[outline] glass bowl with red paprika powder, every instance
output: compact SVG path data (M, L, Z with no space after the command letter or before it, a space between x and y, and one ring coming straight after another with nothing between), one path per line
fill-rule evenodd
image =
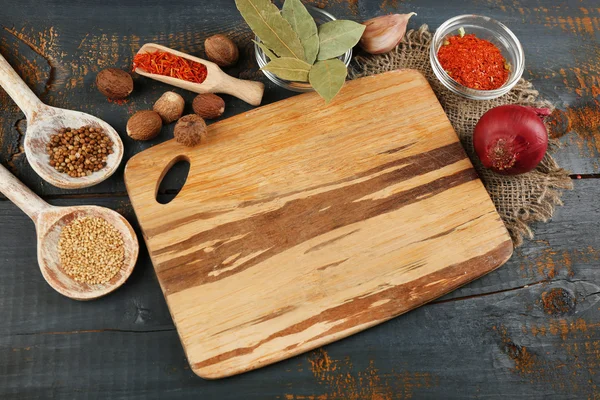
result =
M476 15L461 15L448 20L439 27L432 38L430 52L430 60L434 74L444 86L453 92L473 100L486 100L495 98L503 95L510 91L522 76L524 69L524 54L522 46L516 36L503 24L488 17Z

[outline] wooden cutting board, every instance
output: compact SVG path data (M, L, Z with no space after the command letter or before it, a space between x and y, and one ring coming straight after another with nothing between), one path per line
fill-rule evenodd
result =
M306 351L360 331L419 306L493 270L512 256L511 239L426 79L416 71L404 70L350 81L328 107L316 93L302 94L210 125L207 143L190 149L171 140L136 155L126 164L125 181L160 283L192 369L203 378L219 378L251 370ZM185 158L191 163L188 179L178 196L165 206L154 198L162 177L174 163Z

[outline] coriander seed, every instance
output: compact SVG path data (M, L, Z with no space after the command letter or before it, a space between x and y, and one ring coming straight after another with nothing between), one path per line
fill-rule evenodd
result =
M49 163L56 171L67 174L72 177L84 177L100 170L106 166L107 158L113 152L113 142L104 132L102 128L96 127L85 126L77 129L73 128L62 128L55 134L51 135L50 139L46 145L46 151L49 157Z

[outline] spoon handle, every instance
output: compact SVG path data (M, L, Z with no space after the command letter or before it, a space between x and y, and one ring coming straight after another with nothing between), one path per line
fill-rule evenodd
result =
M40 108L43 104L37 97L11 66L4 57L0 53L0 84L9 95L24 113L28 120L33 116L34 112Z
M9 172L4 166L0 165L0 192L2 193L23 211L35 222L39 214L43 211L51 207L53 207L45 202Z
M235 78L223 73L218 92L225 93L236 97L254 106L259 106L261 102L264 92L264 85L262 82L245 80Z

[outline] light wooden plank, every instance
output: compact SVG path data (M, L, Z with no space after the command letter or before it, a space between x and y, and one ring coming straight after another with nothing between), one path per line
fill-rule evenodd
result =
M508 259L513 249L505 228L428 83L420 73L407 69L349 82L327 108L315 92L267 106L210 126L206 144L189 150L172 140L139 154L129 161L125 174L127 187L170 309L194 372L206 378L225 377L286 358L357 332L423 304L498 267ZM189 178L178 196L167 205L156 203L156 186L171 164L180 159L190 160Z

